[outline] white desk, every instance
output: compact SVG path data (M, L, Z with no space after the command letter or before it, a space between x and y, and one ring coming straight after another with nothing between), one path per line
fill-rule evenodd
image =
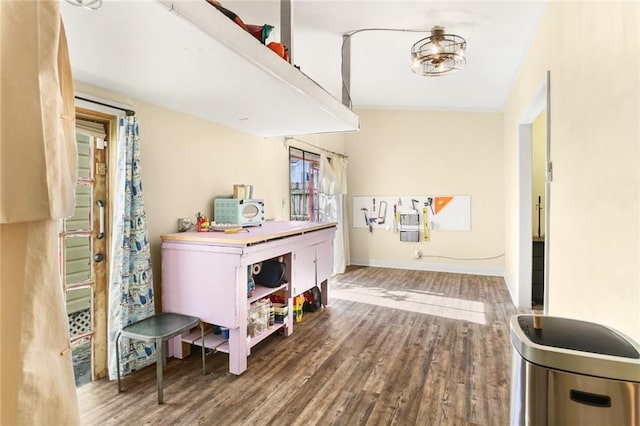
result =
M332 275L333 263L333 241L336 227L335 223L287 222L269 222L260 227L249 227L247 232L228 234L217 232L199 233L193 232L162 235L162 292L163 310L198 317L204 322L230 328L229 338L226 342L218 335L209 334L202 340L199 332L175 338L170 345L169 353L179 358L183 356L182 342L193 343L229 353L229 371L234 374L240 374L246 370L251 347L282 327L286 336L293 332L293 309L292 298L317 285L321 286L323 303L327 305L328 297L327 279ZM247 337L247 311L250 303L277 290L257 285L255 297L247 298L247 266L279 256L283 257L287 267L285 277L288 284L283 286L289 314L284 324L251 338Z

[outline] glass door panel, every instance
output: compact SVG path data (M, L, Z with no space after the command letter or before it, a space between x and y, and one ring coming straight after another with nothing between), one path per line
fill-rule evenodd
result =
M70 323L70 335L73 337L77 337L92 332L93 328L92 326L91 291L90 287L71 288L66 293L67 314L74 319Z
M104 123L92 122L89 131L77 119L76 136L78 152L78 178L75 193L75 210L71 217L60 221L59 231L60 265L62 282L66 301L76 385L84 384L96 377L106 375L106 353L102 348L106 347L106 312L105 308L106 290L106 261L105 263L106 241L105 234L100 234L100 224L104 225L104 209L97 205L96 200L101 200L100 205L106 206L107 159L104 140L107 132ZM96 365L96 347L101 353ZM93 311L96 306L101 307L99 312ZM100 133L100 125L104 130L104 134Z
M68 235L64 237L65 259L65 275L66 287L68 288L76 284L89 282L93 278L91 257L92 247L91 236L87 235Z
M75 198L76 205L74 214L71 218L64 220L65 227L65 231L77 231L82 230L89 231L91 228L91 222L92 190L91 186L85 185L76 185Z
M72 351L72 358L74 369L75 383L77 387L91 381L91 373L93 369L92 344L92 340L91 337L83 337L72 341L71 347Z
M78 154L78 179L91 179L92 171L92 154L91 143L92 137L84 134L77 133L76 138L77 142Z
M309 221L319 221L319 200L318 193L319 187L320 155L291 147L290 150L290 216L291 220Z

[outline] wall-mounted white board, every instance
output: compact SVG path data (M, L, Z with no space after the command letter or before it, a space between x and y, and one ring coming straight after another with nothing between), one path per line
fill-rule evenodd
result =
M428 227L435 231L471 231L471 197L463 195L449 196L428 196L377 196L353 197L352 207L353 219L352 223L354 228L364 228L369 226L365 217L365 213L373 228L391 229L394 216L394 205L398 212L403 213L417 211L420 216L420 223L424 223L423 211L426 202Z

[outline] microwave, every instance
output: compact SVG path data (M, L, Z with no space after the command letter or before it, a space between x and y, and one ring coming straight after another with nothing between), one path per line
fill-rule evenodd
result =
M264 222L264 200L257 199L216 198L214 201L214 221L218 224L236 224L244 227L249 226L261 226Z

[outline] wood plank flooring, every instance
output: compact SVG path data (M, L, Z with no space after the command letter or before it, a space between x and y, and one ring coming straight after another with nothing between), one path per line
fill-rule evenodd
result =
M347 272L330 280L329 306L318 313L306 313L290 338L275 334L252 349L247 371L240 376L229 375L227 354L219 353L207 355L207 376L202 375L199 351L184 360L169 359L164 376L164 405L156 405L155 366L145 368L124 379L125 393L118 394L116 383L102 380L78 388L82 423L88 425L154 424L261 425L352 425L371 424L390 425L508 425L511 352L508 318L516 312L502 278L444 273L361 267L351 267ZM456 319L468 315L472 320Z

